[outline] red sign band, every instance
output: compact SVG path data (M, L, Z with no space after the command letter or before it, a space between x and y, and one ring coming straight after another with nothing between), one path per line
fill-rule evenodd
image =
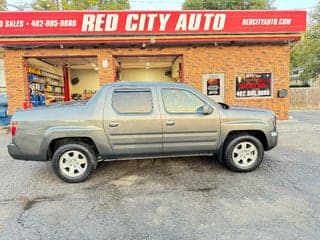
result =
M41 36L60 35L64 36L83 35L178 35L190 34L195 35L200 34L230 34L263 33L298 33L306 31L306 11L274 11L64 11L30 12L0 12L0 36Z

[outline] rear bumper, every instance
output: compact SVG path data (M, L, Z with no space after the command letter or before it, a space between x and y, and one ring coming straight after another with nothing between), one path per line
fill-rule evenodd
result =
M270 150L272 149L277 145L278 141L278 131L272 131L270 134L270 136L268 140L268 149L266 150Z
M37 155L37 156L25 154L21 152L21 151L17 145L13 143L11 143L7 145L7 149L9 154L12 158L20 160L37 161L47 161L47 159L42 156Z
M17 146L15 144L11 143L7 145L8 152L11 157L15 159L23 159L23 156L21 152Z

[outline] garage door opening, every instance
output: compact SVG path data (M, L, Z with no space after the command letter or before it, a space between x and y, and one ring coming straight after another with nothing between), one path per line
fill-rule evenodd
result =
M31 103L34 107L44 105L55 102L74 100L87 100L100 88L98 74L97 58L94 56L89 56L87 57L49 57L43 58L41 57L25 59L28 66L28 83Z
M157 81L178 82L182 82L183 80L182 55L155 55L150 56L115 56L114 58L116 69L116 74L115 79L119 81Z

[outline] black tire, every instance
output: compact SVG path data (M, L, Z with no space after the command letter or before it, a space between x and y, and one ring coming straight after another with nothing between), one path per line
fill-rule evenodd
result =
M85 181L92 174L96 167L97 163L97 159L96 155L92 149L88 144L84 143L69 143L60 146L56 149L53 155L52 159L52 163L53 169L56 175L61 179L66 182L71 183L77 183Z
M237 172L247 172L252 171L258 167L261 163L263 159L264 153L264 148L260 140L253 136L249 135L235 135L229 139L226 143L224 153L224 161L226 166L231 170Z

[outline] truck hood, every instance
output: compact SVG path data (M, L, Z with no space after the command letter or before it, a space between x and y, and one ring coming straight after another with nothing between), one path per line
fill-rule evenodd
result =
M244 106L231 106L228 108L223 108L221 112L221 118L222 122L237 122L241 121L250 122L255 122L259 121L260 122L271 121L275 118L275 114L270 110L265 109L261 108Z
M230 106L229 110L233 111L237 111L241 112L243 111L254 114L256 113L260 113L275 114L272 111L267 109L255 107L245 106Z

